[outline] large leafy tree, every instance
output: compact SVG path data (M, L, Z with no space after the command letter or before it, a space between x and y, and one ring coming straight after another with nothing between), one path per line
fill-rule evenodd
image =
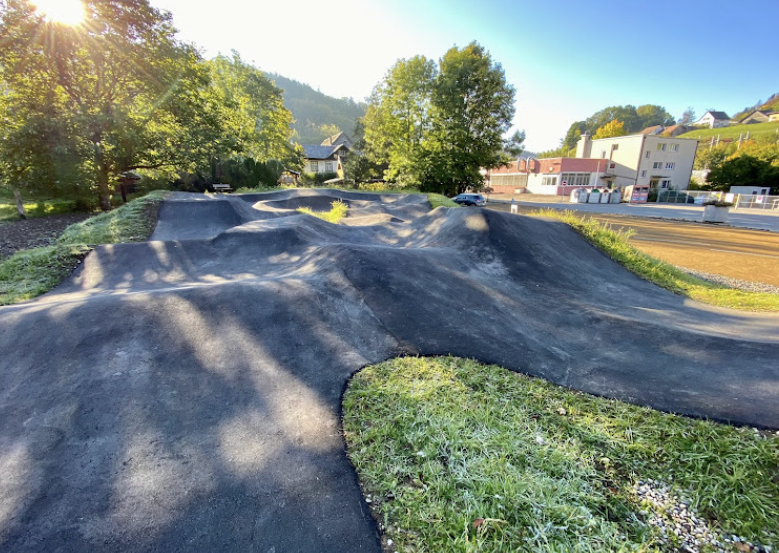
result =
M437 73L436 63L421 55L407 60L399 60L389 71L381 83L375 87L363 121L367 161L375 165L386 165L385 178L403 185L418 183L421 178L423 143L431 128L431 111L433 90Z
M227 102L234 107L227 122L231 127L229 135L236 137L239 142L237 146L241 154L258 162L264 162L270 160L288 160L294 157L294 150L290 141L292 134L291 126L293 121L291 113L284 105L282 91L257 68L243 61L237 52L233 52L231 57L218 56L211 62L215 86Z
M506 82L502 67L493 61L489 53L476 42L461 49L453 47L442 58L432 97L432 129L425 142L426 170L421 183L423 189L449 194L462 192L468 188L480 188L484 182L480 170L494 168L504 163L506 159L504 151L507 147L507 141L503 139L509 129L515 110L514 103L515 89ZM524 137L511 137L510 142L521 141Z
M0 28L0 67L3 84L13 98L26 100L24 109L16 110L16 115L51 113L67 132L59 147L78 156L80 170L89 174L101 208L110 209L111 185L123 172L136 169L179 170L190 167L213 150L213 144L231 151L236 145L222 133L226 104L211 84L210 72L193 46L177 41L169 14L151 7L147 0L85 0L86 19L83 24L71 27L49 21L35 11L27 0L4 0ZM15 119L19 133L31 132L24 119ZM28 161L31 166L42 153L39 149Z
M624 123L619 121L613 120L598 129L597 130L593 138L595 139L608 138L623 136L627 133L624 128Z
M756 158L750 155L741 155L723 162L708 174L707 179L713 190L727 190L730 186L749 185L771 188L771 194L779 194L779 168L768 161Z

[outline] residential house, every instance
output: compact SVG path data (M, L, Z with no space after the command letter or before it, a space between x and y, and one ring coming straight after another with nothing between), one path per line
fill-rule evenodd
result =
M764 123L770 121L770 113L765 111L755 110L747 116L740 121L740 124L745 124Z
M695 130L687 125L673 125L665 128L661 134L662 136L675 137L684 134L693 130Z
M341 132L324 140L321 145L303 145L305 155L304 166L305 171L311 173L335 173L341 178L343 178L343 163L349 152L354 146L348 136Z
M693 124L697 126L706 126L712 128L726 127L730 125L730 118L725 112L717 111L708 111L698 120Z
M779 122L779 112L775 112L777 113L773 113L769 114L769 122Z
M661 125L656 125L643 129L640 133L640 134L649 135L656 135L661 133L664 131L664 127Z

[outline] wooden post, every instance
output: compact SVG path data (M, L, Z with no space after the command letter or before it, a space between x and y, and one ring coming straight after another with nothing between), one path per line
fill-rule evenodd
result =
M17 210L20 218L22 219L26 219L26 215L22 198L21 193L18 188L14 187L13 192Z

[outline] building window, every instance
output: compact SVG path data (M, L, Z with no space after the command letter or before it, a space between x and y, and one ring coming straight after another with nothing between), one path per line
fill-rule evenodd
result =
M332 162L326 162L325 165L325 171L328 172L333 172L333 167Z
M670 151L677 152L678 152L679 148L679 145L677 144L674 144L670 145Z
M312 173L313 172L318 172L318 162L316 161L311 161L310 163Z
M656 162L654 163L653 164L653 169L662 169L662 162Z
M665 169L668 170L673 170L675 166L675 163L673 162L667 162L665 166Z
M557 184L557 177L555 176L546 176L542 178L542 185L547 186L553 186Z
M564 182L569 186L588 186L590 182L590 173L563 173L561 176L561 183Z
M657 148L658 151L666 151L667 145L666 143L658 143Z
M641 176L642 178L646 177L647 173L647 172L648 171L645 170L641 171Z
M646 151L645 156L646 159L649 159L650 157L650 151Z
M660 181L660 186L662 189L666 189L669 188L671 181L667 179L665 179Z

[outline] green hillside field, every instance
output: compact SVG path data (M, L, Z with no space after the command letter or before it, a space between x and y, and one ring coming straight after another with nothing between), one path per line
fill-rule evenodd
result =
M708 128L699 129L680 135L679 138L688 138L704 140L718 136L722 139L730 138L738 140L740 134L743 134L745 138L748 131L751 138L768 135L775 136L779 141L779 122L770 122L768 123L763 123L740 125L712 129Z

